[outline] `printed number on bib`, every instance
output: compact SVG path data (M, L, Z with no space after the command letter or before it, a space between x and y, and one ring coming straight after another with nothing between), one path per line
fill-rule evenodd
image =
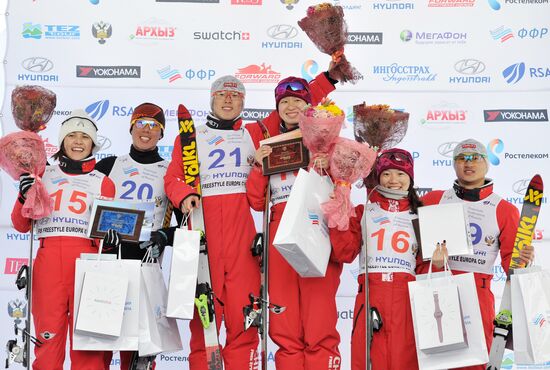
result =
M475 245L479 243L482 238L482 232L481 228L478 224L474 223L470 223L470 233L472 244Z
M408 251L410 244L408 238L410 238L410 234L408 232L400 230L402 231L395 231L391 237L391 246L394 251L398 253L405 253ZM382 252L384 245L384 239L386 229L380 229L369 236L377 238L377 250Z
M87 193L79 191L72 191L68 202L70 203L67 208L71 212L76 214L80 214L84 213L87 209L86 201ZM54 210L59 211L61 207L63 196L64 198L64 193L63 189L60 189L55 192L49 195L54 198Z
M145 183L138 186L133 180L127 180L122 183L122 187L127 190L120 196L120 199L133 200L133 199L144 200L151 200L153 196L153 188L151 184Z
M219 168L223 168L225 166L222 162L225 157L225 151L222 149L214 149L209 153L209 157L214 157L214 161L210 164L209 169ZM229 154L230 157L234 156L235 158L235 167L240 167L241 163L241 157L240 148L236 148L231 152Z

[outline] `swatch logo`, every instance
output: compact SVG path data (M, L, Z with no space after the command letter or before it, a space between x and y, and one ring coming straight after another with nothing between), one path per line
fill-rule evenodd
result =
M101 100L91 104L87 107L85 109L86 112L95 120L99 121L106 113L109 107L109 100Z
M499 2L496 0L488 0L489 5L492 9L496 11L500 10L501 6Z
M305 61L302 66L301 72L302 76L305 80L309 82L314 79L314 78L317 74L319 67L316 61L310 59Z
M523 77L525 73L525 63L521 62L521 63L512 64L503 70L502 74L504 78L508 84L514 84L521 80Z
M498 158L498 154L502 153L504 148L504 145L501 139L494 139L489 142L487 149L488 153L488 158L491 164L495 165L499 165L500 163L500 159Z

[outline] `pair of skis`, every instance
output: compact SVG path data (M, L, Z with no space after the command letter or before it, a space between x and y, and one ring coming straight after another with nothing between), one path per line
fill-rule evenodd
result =
M524 246L531 244L543 197L543 182L541 176L537 174L531 180L527 188L522 208L514 245L509 271L500 306L500 309L495 318L495 327L493 333L493 340L490 351L487 370L496 370L501 368L503 356L507 343L511 336L512 328L512 321L511 282L510 277L514 270L524 268L525 264L520 259L520 253Z

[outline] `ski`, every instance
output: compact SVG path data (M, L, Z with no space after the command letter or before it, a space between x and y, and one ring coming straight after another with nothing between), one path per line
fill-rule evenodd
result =
M509 271L499 310L494 321L495 325L493 333L493 340L489 355L489 362L486 370L497 370L501 368L502 361L507 342L512 331L511 290L511 285L510 276L515 269L525 268L525 264L521 262L519 256L521 251L525 245L531 245L532 239L539 213L543 195L543 182L541 176L537 174L531 180L527 188L516 234L512 256L510 263Z
M223 370L223 363L219 341L219 336L216 323L214 304L214 295L211 282L206 234L202 206L202 202L200 207L191 213L191 225L192 229L201 231L202 235L199 259L195 304L203 326L206 356L207 360L208 370ZM201 195L201 188L199 172L199 162L195 128L193 119L186 107L181 104L178 107L178 113L179 132L182 150L182 157L185 176L185 182L196 189L197 193Z
M31 309L32 303L32 270L34 246L34 221L31 221L30 232L30 248L28 265L22 265L17 274L16 281L16 285L19 290L25 289L25 296L27 303L24 326L23 328L19 327L21 320L17 320L14 324L14 330L16 339L8 340L6 346L7 356L5 364L5 368L9 368L12 363L20 363L24 368L31 369L31 344L40 347L43 343L31 334L31 325L32 313ZM18 344L18 338L21 338L21 345Z

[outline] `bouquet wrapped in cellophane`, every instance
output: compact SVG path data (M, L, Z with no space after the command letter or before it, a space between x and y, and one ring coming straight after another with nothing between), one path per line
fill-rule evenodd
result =
M336 65L329 72L330 77L343 83L348 82L355 83L363 76L349 63L344 54L344 45L346 44L348 35L347 26L341 6L334 6L329 3L322 3L308 7L306 16L297 23L303 31L304 31L321 52L331 55Z
M349 218L356 215L355 210L350 200L351 185L360 179L367 177L371 171L376 159L376 151L366 143L362 143L349 139L340 137L337 140L331 153L329 161L331 174L335 184L334 197L320 206L324 214L327 218L329 227L336 227L342 231L347 230L349 226Z
M40 86L28 85L16 87L12 92L11 99L11 104L12 114L16 124L21 130L36 132L43 130L53 113L56 105L56 95L51 91Z
M365 142L377 150L382 150L391 148L397 145L405 136L408 127L409 113L391 109L389 105L367 105L365 103L353 106L354 120L354 133L355 137L358 142ZM364 184L368 189L372 189L377 183L376 174L372 173L369 177L364 180Z
M24 217L36 220L51 214L52 210L52 201L44 185L41 181L40 176L44 172L46 164L46 155L44 145L41 137L37 133L26 131L13 132L1 138L0 139L0 167L10 175L14 180L18 180L22 174L31 174L36 178L35 183L31 186L26 195L26 200L22 208L22 214Z
M302 133L303 141L311 154L311 158L315 159L318 154L329 154L335 142L339 135L345 117L344 112L329 99L324 99L322 103L316 106L307 105L300 114L299 125Z

